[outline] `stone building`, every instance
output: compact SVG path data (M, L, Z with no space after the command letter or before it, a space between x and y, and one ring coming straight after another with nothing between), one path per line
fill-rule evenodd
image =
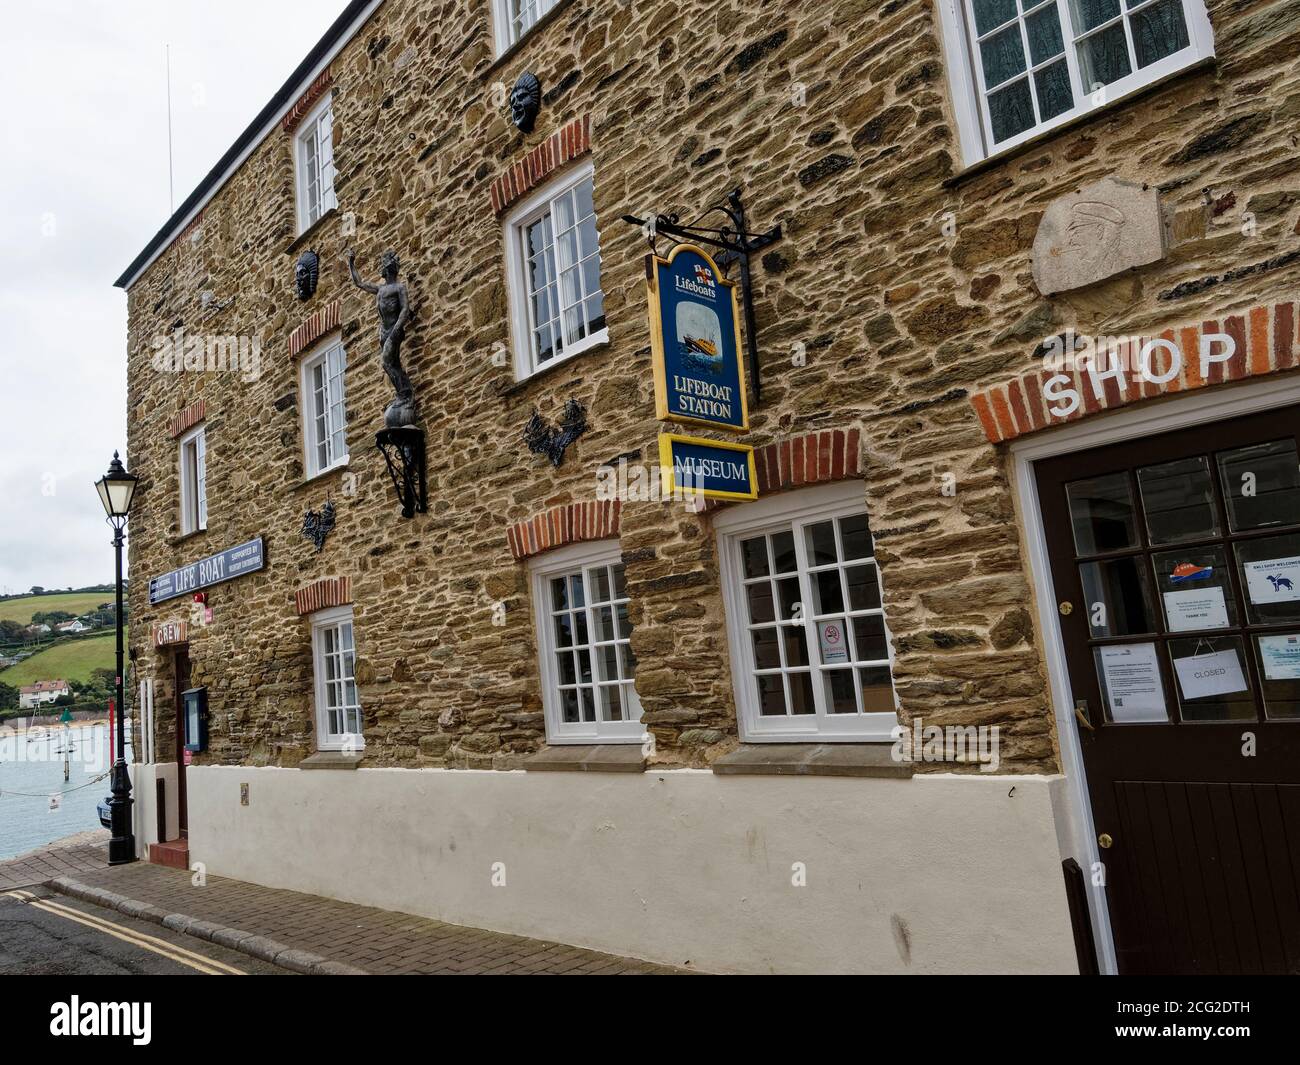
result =
M1296 966L1300 700L1300 477L1296 456L1300 345L1300 4L1277 0L824 0L820 1L356 0L117 282L129 295L129 457L142 482L130 523L132 660L143 741L135 772L138 831L157 861L202 861L211 872L716 971L1252 971ZM740 188L750 234L781 233L750 258L755 372L742 433L658 418L646 256L676 243L657 216L719 229L728 192ZM384 250L394 249L410 303L400 350L426 448L427 508L405 519L378 439L395 388L382 367L375 297L348 277L379 285ZM661 433L753 447L754 502L672 497L659 478ZM181 691L203 696L207 737L184 746Z

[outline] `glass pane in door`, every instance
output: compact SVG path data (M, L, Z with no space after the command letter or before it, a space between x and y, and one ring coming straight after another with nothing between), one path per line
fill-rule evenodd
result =
M1266 716L1270 719L1300 719L1300 632L1293 631L1273 634L1256 636L1254 642L1263 692Z
M1138 469L1137 475L1150 543L1156 545L1208 539L1219 536L1219 522L1214 503L1212 480L1209 459L1205 456L1196 456Z
M1217 547L1161 553L1152 556L1166 627L1170 633L1228 628L1238 624L1236 604L1229 578L1225 549Z
M1155 614L1149 579L1143 559L1138 555L1124 558L1080 564L1080 574L1091 633L1095 637L1155 633Z
M1223 483L1230 523L1234 532L1259 530L1279 526L1300 524L1300 465L1295 444L1289 439L1219 453L1217 457Z
M1167 646L1178 694L1181 718L1186 722L1208 721L1255 720L1257 716L1241 637L1196 637L1171 640Z
M1137 546L1137 525L1129 478L1126 471L1074 482L1066 486L1066 491L1077 554L1087 556Z
M1235 548L1249 622L1253 624L1285 624L1300 621L1300 533L1237 542Z

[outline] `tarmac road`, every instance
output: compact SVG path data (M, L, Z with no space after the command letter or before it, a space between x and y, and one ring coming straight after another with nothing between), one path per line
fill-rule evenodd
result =
M295 975L289 970L166 928L58 894L40 887L0 892L0 975Z

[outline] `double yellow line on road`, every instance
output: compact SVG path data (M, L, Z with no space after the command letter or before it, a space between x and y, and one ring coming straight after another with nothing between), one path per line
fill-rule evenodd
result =
M5 892L6 896L54 915L83 925L163 957L207 975L247 975L244 971L161 939L47 899L42 899L28 891L16 890Z

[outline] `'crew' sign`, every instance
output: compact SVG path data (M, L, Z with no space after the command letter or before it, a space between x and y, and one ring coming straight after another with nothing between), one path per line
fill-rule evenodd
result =
M149 602L155 604L262 569L264 564L263 539L259 537L251 541L151 579L149 585Z
M703 249L684 243L673 250L668 259L647 256L647 277L657 418L716 427L742 432L748 429L746 385L740 354L740 334L736 283L725 280L710 256Z

